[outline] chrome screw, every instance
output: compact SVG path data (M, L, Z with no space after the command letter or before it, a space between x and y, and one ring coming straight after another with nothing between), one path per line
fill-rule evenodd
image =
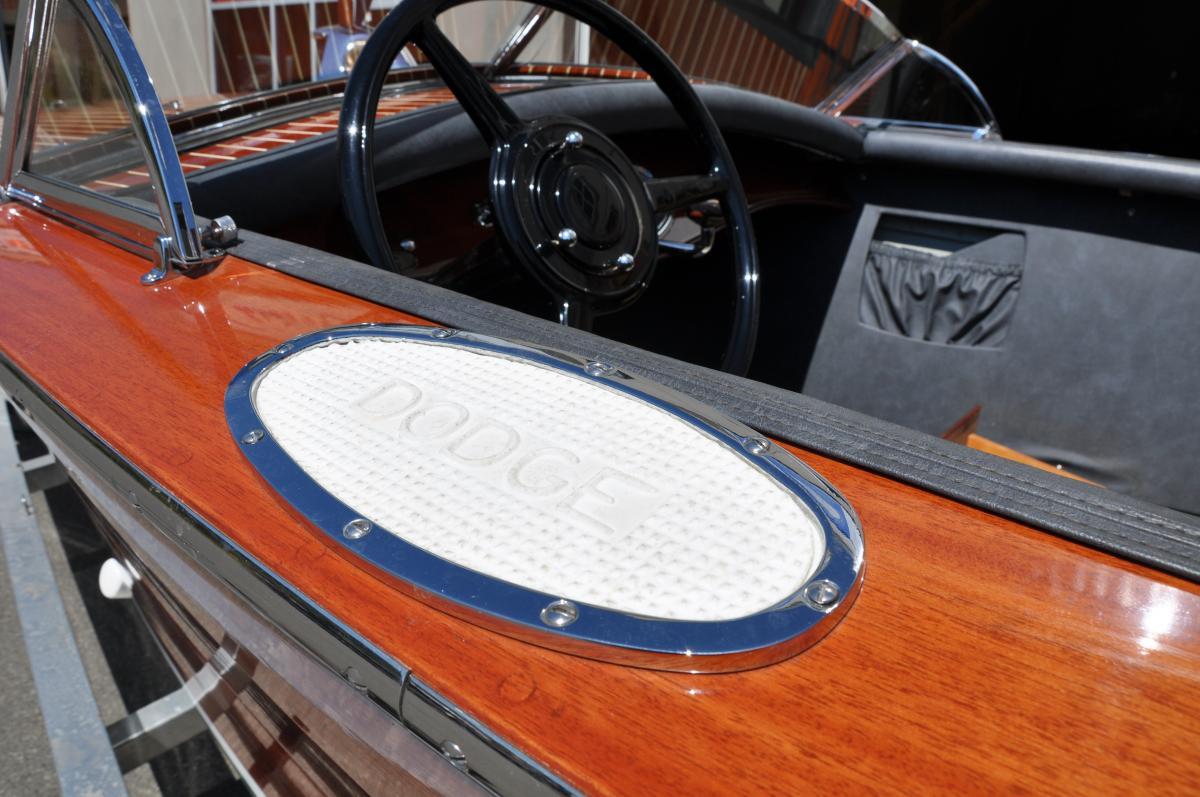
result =
M804 595L809 602L821 608L829 608L836 604L840 595L839 587L831 581L825 580L820 580L811 583L804 589Z
M264 431L260 429L253 429L242 436L241 442L247 445L254 445L263 439L265 435Z
M440 745L440 749L443 755L456 767L460 769L467 769L467 757L460 745L453 741L449 740L443 740Z
M568 600L559 599L544 607L540 613L540 619L545 625L556 628L562 628L578 620L579 612L577 606Z
M415 252L416 246L415 242L410 239L404 239L399 244L400 250L406 253L411 253Z
M749 453L753 455L761 455L767 452L770 448L770 442L763 438L750 437L743 440L743 448Z
M436 328L431 333L432 338L443 339L450 338L456 334L456 330L445 328Z
M628 253L623 253L616 258L615 265L620 269L624 271L630 271L634 267L635 259L633 255Z
M571 130L565 134L563 142L565 145L571 148L578 148L584 143L584 135L579 130Z
M346 668L343 673L344 678L350 686L360 693L367 694L369 690L365 683L363 683L357 669L351 665Z
M343 528L342 532L344 537L351 540L358 540L369 534L374 525L368 520L361 518L357 518L347 523Z
M564 227L558 231L557 236L556 235L558 243L568 247L575 245L578 239L576 231L569 227Z
M291 344L284 343L286 344L282 344L275 349L275 354L280 356L285 355L290 352L293 348Z
M594 377L601 377L606 376L612 373L616 370L615 366L606 363L595 361L587 363L584 370L587 374Z

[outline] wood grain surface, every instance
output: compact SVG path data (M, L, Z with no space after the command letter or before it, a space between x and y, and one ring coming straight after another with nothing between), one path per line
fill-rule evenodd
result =
M681 675L625 668L548 651L451 619L373 577L320 532L297 520L247 465L227 430L222 403L227 383L247 360L290 337L337 324L415 319L231 258L205 277L175 279L150 289L138 283L147 263L12 204L0 211L0 348L7 357L134 463L260 559L485 724L585 792L620 794L1056 792L1060 793L1195 793L1200 779L1200 588L860 469L798 450L858 508L867 538L866 583L855 606L827 639L782 664L733 675Z

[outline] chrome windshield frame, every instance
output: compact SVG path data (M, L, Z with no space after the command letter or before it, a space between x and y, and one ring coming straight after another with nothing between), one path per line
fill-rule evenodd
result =
M982 137L1000 137L1000 127L994 113L979 87L960 67L940 52L916 40L908 40L914 55L937 69L961 86L983 123L980 129L986 131Z
M942 73L954 84L960 87L982 123L977 126L897 120L878 120L867 117L848 117L865 126L903 125L962 131L977 139L1001 138L1000 126L988 102L975 82L956 64L940 52L914 39L903 38L886 45L876 52L817 105L816 109L834 117L841 117L844 111L880 81L909 56L918 58Z
M509 35L492 56L484 72L484 76L490 80L505 73L509 70L553 14L553 10L541 5L534 5L524 18L518 22Z
M156 92L129 33L116 8L107 0L20 0L0 153L0 186L6 200L19 200L151 261L154 266L141 280L152 285L171 275L216 262L224 253L204 246L172 134ZM53 36L53 20L60 3L68 3L82 20L118 86L130 118L132 130L142 152L155 199L155 205L133 203L30 172L28 166L41 92Z

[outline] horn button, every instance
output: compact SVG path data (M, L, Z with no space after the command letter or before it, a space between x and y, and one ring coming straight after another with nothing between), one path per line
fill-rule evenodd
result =
M593 248L606 248L619 241L625 227L627 213L621 191L601 166L585 162L562 169L554 187L557 209L570 228L577 232L579 242Z
M652 207L639 175L623 152L599 131L572 119L535 120L520 136L502 148L492 162L491 200L511 246L525 248L539 266L539 276L554 288L563 288L598 299L628 300L645 286L657 254L657 240Z

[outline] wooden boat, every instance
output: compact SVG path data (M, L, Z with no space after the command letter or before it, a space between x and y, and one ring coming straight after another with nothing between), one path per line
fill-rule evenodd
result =
M139 607L251 788L269 793L668 794L918 792L1189 793L1200 783L1200 549L1192 401L1200 327L1191 308L1200 260L1188 220L1200 187L1200 166L1186 162L1005 143L972 84L929 50L901 38L869 4L831 4L818 57L773 89L783 57L749 88L692 60L693 85L660 47L681 32L637 3L618 3L661 41L598 0L548 2L636 60L604 53L617 67L538 66L506 59L549 15L535 9L486 69L470 65L430 20L451 3L401 0L358 51L351 76L167 115L118 9L103 0L22 1L4 122L0 384L98 512ZM911 59L956 82L976 122L911 125L848 116L886 104L880 82ZM978 402L991 450L1065 466L1094 485L935 437ZM696 3L700 18L755 43L759 57L785 51L757 16ZM397 51L413 41L433 65L394 70ZM52 101L65 84L94 87L81 105ZM687 160L689 133L704 168Z

